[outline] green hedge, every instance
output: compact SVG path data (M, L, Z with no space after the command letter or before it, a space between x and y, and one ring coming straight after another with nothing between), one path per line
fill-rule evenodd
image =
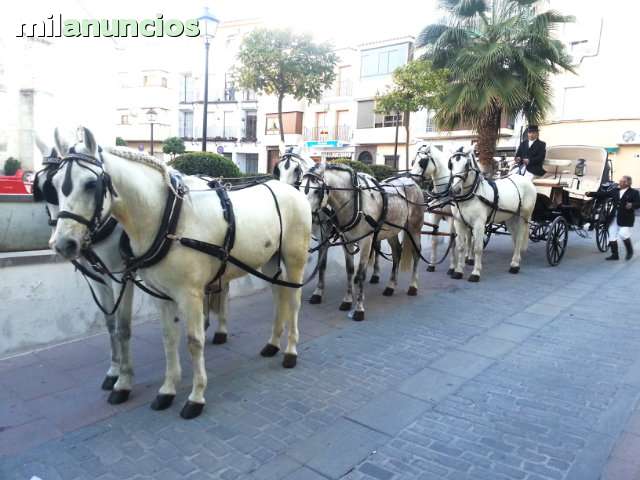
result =
M177 156L167 164L187 175L205 175L213 177L240 177L242 174L237 165L230 160L219 154L207 152L192 152Z
M362 162L353 160L346 158L340 158L334 159L329 160L329 163L339 164L343 164L348 166L357 172L362 172L374 176L374 173L370 167L366 164Z
M5 162L4 167L4 171L5 175L9 176L13 176L21 167L21 162L13 157L9 157Z
M381 181L397 174L397 172L394 168L387 165L371 165L370 168L373 172L373 176L379 181Z

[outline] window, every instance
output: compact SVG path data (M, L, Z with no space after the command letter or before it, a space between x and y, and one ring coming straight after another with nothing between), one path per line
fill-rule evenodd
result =
M245 173L252 174L258 173L258 153L246 153L245 156Z
M228 160L233 161L233 156L232 152L224 152L222 155Z
M129 118L128 114L125 114L121 115L121 122L119 122L123 125L129 125Z
M194 84L194 78L189 75L185 75L182 80L181 84L180 95L180 101L184 103L190 103L195 101Z
M302 134L302 112L283 112L283 126L284 134ZM279 135L278 113L266 114L266 119L265 134L270 135Z
M357 128L372 128L374 125L374 100L368 100L366 101L358 101L357 124Z
M362 51L361 60L361 78L367 77L390 74L396 69L406 63L408 59L409 48L409 44L402 44L388 47L366 50Z
M374 128L380 128L402 126L404 125L403 120L403 113L397 114L376 114Z
M362 151L358 156L358 161L359 161L368 165L370 165L373 163L373 159L372 154L368 151Z
M435 113L431 110L427 110L426 123L426 125L425 132L429 133L434 132L436 132L436 128L434 118Z
M397 155L385 155L384 157L385 161L385 165L386 165L395 169L399 168L398 167L398 162L399 156Z
M179 136L183 138L193 138L193 112L189 111L180 111L179 114Z
M256 141L257 137L257 110L248 110L245 114L245 140L250 141Z

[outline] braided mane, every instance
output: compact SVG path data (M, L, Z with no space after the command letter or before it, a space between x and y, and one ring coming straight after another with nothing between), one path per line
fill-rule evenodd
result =
M160 161L155 157L127 147L113 146L103 148L108 153L121 158L146 165L160 172L163 176L164 180L168 187L172 189L176 193L172 184L170 175L171 169L164 163Z

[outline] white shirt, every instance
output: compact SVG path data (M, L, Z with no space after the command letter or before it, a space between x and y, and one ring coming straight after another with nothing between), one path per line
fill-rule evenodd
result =
M534 140L529 140L528 143L530 149L532 145L535 141L536 140Z
M628 187L620 190L619 191L620 196L619 198L621 199L628 189Z

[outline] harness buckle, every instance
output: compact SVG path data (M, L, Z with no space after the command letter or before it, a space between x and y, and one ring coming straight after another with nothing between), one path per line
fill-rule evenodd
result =
M167 233L166 236L167 239L174 241L179 241L183 238L175 234Z

